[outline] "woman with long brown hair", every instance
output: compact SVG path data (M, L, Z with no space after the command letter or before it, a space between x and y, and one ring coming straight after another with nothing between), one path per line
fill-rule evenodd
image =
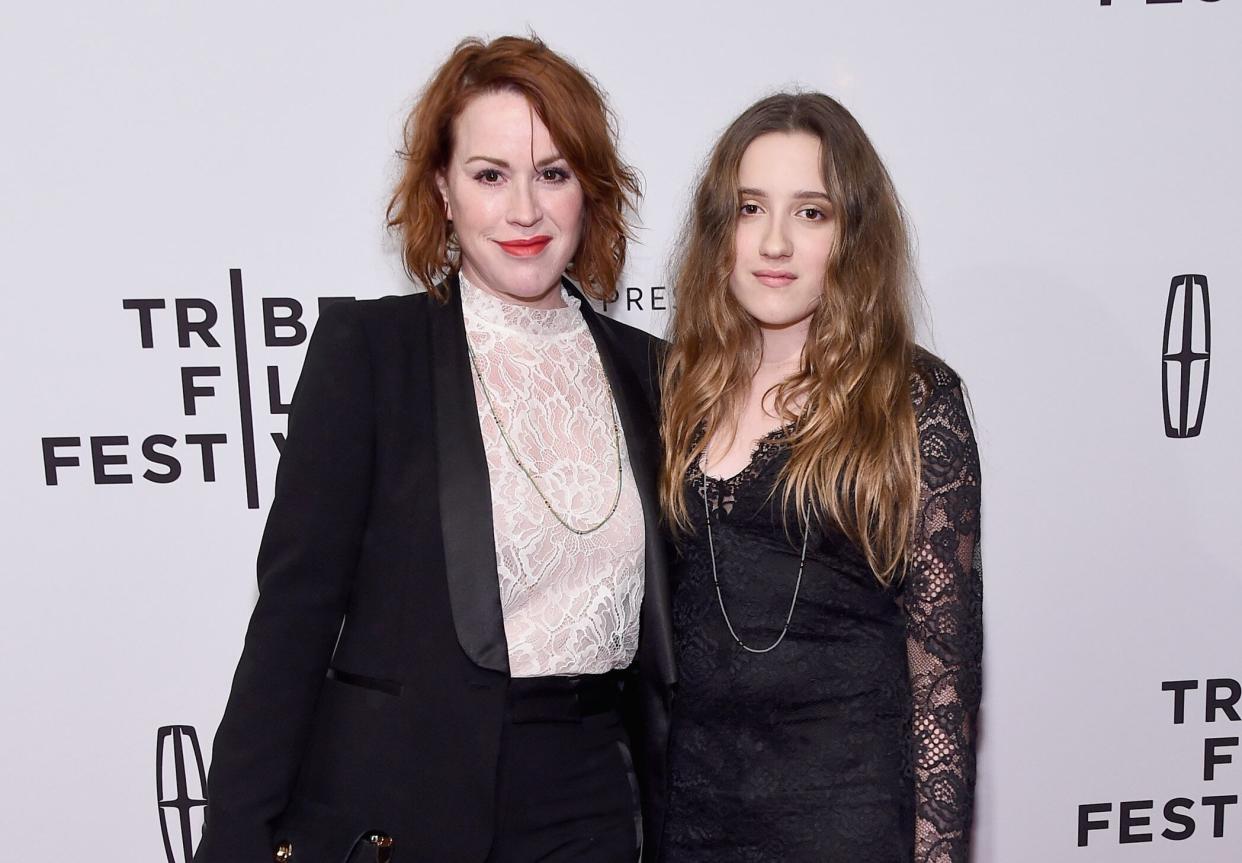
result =
M586 299L611 297L622 268L638 181L617 154L615 124L600 90L583 71L536 39L463 40L429 81L407 123L403 171L388 210L389 223L401 238L407 271L428 291L328 307L316 327L298 384L258 563L259 594L223 721L215 737L206 821L197 863L474 861L478 863L632 863L639 854L641 825L658 831L661 798L648 792L639 815L638 785L661 775L672 652L657 494L654 338L596 314Z
M670 798L661 856L669 863L736 861L934 863L967 860L973 796L975 724L981 677L981 570L979 552L979 462L960 383L950 367L914 343L911 308L914 289L906 221L890 179L867 135L846 109L825 94L776 94L746 109L718 140L697 188L679 253L671 347L664 373L662 431L666 445L660 495L682 553L673 575L674 642L679 678L669 750Z

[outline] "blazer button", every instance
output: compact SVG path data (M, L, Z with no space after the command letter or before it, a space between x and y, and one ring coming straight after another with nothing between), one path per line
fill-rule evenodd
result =
M279 843L274 852L273 858L276 863L286 863L292 859L293 855L293 848L292 843L286 840Z

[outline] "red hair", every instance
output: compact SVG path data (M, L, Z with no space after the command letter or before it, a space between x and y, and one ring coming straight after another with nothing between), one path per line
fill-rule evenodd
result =
M462 41L430 80L405 124L402 174L387 209L387 225L401 236L405 271L442 302L447 298L440 281L460 268L460 258L435 177L445 169L452 154L454 121L473 97L501 90L517 91L529 101L578 179L585 196L584 234L567 271L588 295L603 301L612 298L623 267L630 233L625 216L636 207L641 188L634 170L620 160L616 145L617 125L600 89L586 73L537 39L505 36L486 43L473 37Z

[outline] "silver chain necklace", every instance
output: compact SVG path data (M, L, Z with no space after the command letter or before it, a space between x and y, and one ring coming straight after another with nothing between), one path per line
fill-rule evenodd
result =
M804 511L803 516L804 525L802 546L795 588L783 628L774 642L765 648L753 648L746 644L737 634L727 613L724 602L718 575L711 523L711 513L708 500L707 477L707 448L705 445L699 466L702 476L701 492L704 505L712 575L719 606L730 635L741 648L749 653L762 654L772 651L781 643L787 634L798 597L803 576L809 535L809 513Z
M467 333L467 347L471 365L484 396L493 419L512 457L556 521L568 530L577 535L586 535L597 531L608 522L618 509L623 484L622 461L620 450L620 431L616 405L610 385L606 384L609 398L614 448L617 464L617 487L613 502L607 514L595 525L585 528L577 528L572 525L555 510L550 501L539 486L533 473L520 458L498 414L489 390L481 374L477 360Z

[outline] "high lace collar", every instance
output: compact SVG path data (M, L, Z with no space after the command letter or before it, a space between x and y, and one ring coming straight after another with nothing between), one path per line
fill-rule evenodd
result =
M459 273L458 277L461 292L463 311L467 321L484 325L488 327L530 336L556 336L579 331L585 326L578 299L569 294L563 285L559 289L565 306L560 308L542 309L507 302L473 285L464 275Z

